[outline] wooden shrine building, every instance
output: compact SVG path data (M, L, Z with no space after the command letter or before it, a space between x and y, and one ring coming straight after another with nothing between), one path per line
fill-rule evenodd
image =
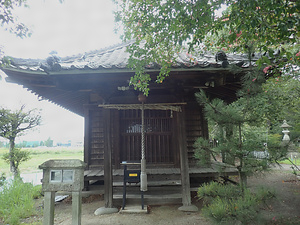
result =
M84 159L87 165L85 175L86 190L90 188L97 181L104 182L106 204L110 206L113 196L113 182L118 182L117 175L122 175L122 161L139 161L141 157L141 103L138 99L139 93L132 88L129 84L130 77L134 76L134 71L126 67L129 56L125 47L131 43L124 43L109 48L80 55L62 58L53 55L44 60L22 59L13 59L11 64L2 68L8 77L8 81L22 85L42 99L46 99L71 111L85 118ZM197 102L194 95L202 87L211 97L218 97L230 102L236 98L236 91L240 86L240 73L233 72L230 65L236 65L246 71L249 64L245 55L227 55L227 59L216 61L215 55L201 54L191 57L186 53L178 53L176 62L173 66L170 75L162 84L150 83L150 91L145 103L144 119L145 123L145 145L149 190L151 192L151 182L161 184L175 181L182 187L182 198L183 204L190 204L190 181L195 178L214 176L219 172L213 168L199 168L194 158L193 142L200 136L208 138L208 128L201 107ZM159 72L159 66L154 64L148 66L145 70L154 78Z

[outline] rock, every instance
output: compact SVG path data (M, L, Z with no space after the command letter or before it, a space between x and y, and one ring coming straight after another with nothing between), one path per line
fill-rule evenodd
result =
M186 206L184 205L180 207L179 206L178 210L186 212L197 212L198 211L198 207L194 205L188 205Z
M98 208L94 213L96 215L101 215L108 214L117 213L118 211L118 209L116 208L110 208L100 207L102 208Z

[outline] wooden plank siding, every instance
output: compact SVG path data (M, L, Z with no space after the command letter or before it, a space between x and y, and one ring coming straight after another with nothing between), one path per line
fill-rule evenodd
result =
M103 168L104 164L104 136L103 115L103 110L100 109L90 110L90 145L89 154L90 160L89 168Z
M186 107L185 114L186 134L188 156L189 164L190 166L195 165L196 161L194 157L194 149L193 145L197 138L202 137L207 137L207 123L204 117L201 107L194 104L193 103L193 107L190 106Z

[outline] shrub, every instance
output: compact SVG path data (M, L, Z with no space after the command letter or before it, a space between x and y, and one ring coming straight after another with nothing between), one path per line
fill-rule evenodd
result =
M261 203L265 203L270 198L274 197L273 193L265 189L259 189L256 193L252 193L247 189L241 190L239 186L227 185L223 185L215 182L211 182L213 183L206 184L199 188L197 195L199 199L201 199L204 201L205 205L202 210L203 215L207 217L217 224L236 224L234 223L243 224L252 224L259 220L259 210Z
M219 183L215 182L211 182L211 183L204 184L203 186L199 188L197 194L198 198L203 200L205 204L209 204L213 201L214 201L216 197L220 197L222 199L230 200L236 196L240 196L241 194L241 190L238 186L228 185L223 185Z
M3 185L0 197L0 223L2 219L5 224L16 225L20 223L19 220L22 218L26 218L36 213L34 205L34 198L41 195L41 187L35 187L31 184L27 183L23 183L22 179L14 179L11 183L7 182Z
M4 173L3 172L0 176L0 188L5 182L6 178Z

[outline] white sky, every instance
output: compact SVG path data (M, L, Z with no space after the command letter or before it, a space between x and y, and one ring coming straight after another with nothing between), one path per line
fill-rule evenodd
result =
M20 20L26 24L32 29L33 33L30 38L20 39L0 28L0 43L6 55L24 58L46 58L52 50L57 51L59 56L72 55L106 47L120 42L118 35L113 32L114 26L113 4L111 0L65 0L62 4L57 0L28 0L28 4L30 8L20 8L16 11ZM28 109L33 108L38 108L42 109L43 124L39 129L24 136L21 139L29 141L38 140L45 140L49 137L57 141L70 140L83 141L83 118L46 101L38 101L36 96L18 85L14 84L7 84L3 78L0 82L0 106L14 109L19 108L22 104L26 104ZM1 73L2 78L5 76Z

